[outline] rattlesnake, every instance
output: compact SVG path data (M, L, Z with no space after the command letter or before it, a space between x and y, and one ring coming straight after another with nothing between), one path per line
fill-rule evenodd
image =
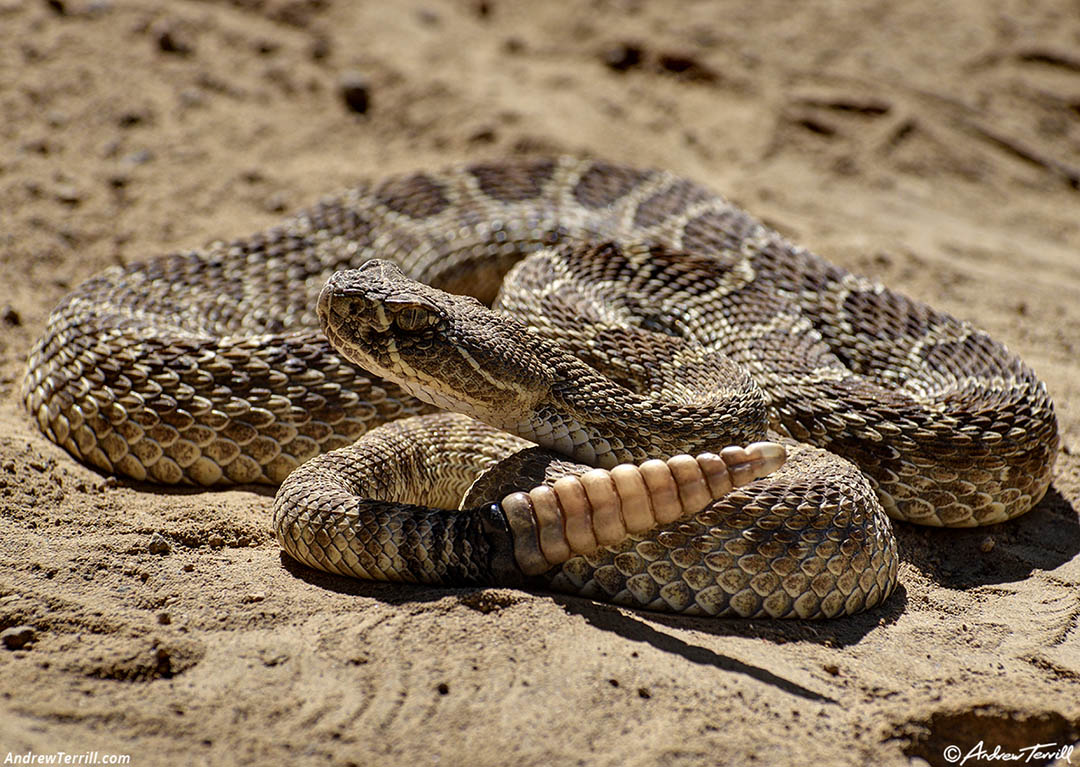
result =
M29 357L24 400L45 434L83 461L138 480L205 485L284 481L275 501L275 529L286 552L313 566L363 577L436 582L533 583L640 607L717 615L816 617L856 612L886 599L896 581L896 548L887 517L948 527L996 523L1026 512L1045 494L1058 444L1057 423L1045 387L1019 359L978 329L830 264L789 242L710 190L673 174L566 157L510 161L398 176L358 186L253 237L107 270L62 300ZM640 466L590 472L506 432L505 428L609 468L627 460ZM790 456L780 470L750 483L780 461L775 446L721 447L782 438ZM494 426L460 415L434 414L435 404L463 408ZM383 380L353 366L345 355L388 377ZM443 292L471 294L497 310Z

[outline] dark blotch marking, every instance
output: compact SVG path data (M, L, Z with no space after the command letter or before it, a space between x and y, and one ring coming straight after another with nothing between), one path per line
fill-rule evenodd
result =
M690 205L711 198L711 194L699 186L689 181L681 180L675 182L668 188L655 194L643 202L639 207L634 220L635 225L643 227L651 227L662 223L674 214L681 212Z
M485 194L500 201L513 202L535 199L541 195L543 185L552 175L556 167L554 161L536 161L538 162L504 165L492 164L473 165L467 169L475 178Z
M690 252L705 254L714 254L729 251L739 252L743 241L750 236L759 224L755 219L741 210L732 207L724 210L707 212L689 221L684 231L683 248Z
M957 376L992 377L996 375L1015 376L1018 371L1002 369L1006 367L994 361L1004 356L1000 347L984 334L974 332L959 340L941 341L925 346L922 350L921 356L930 369L952 370Z
M730 266L713 259L659 246L649 248L649 259L630 261L620 247L613 243L602 243L591 250L570 250L564 255L568 268L579 275L583 284L608 284L619 285L614 294L605 298L610 301L624 302L627 296L637 294L650 296L655 300L665 300L675 293L696 297L716 290L719 281Z
M447 208L450 204L439 184L424 173L392 178L380 186L376 192L377 199L393 211L415 218L422 218L439 213Z
M374 226L369 219L356 210L340 201L323 201L308 212L314 230L325 230L333 236L342 236L362 246L371 245ZM318 258L312 254L304 255L304 261L309 269L322 270L326 268L318 265ZM296 260L291 251L283 250L283 256ZM348 263L347 260L340 263Z
M935 327L956 326L957 322L947 315L936 311L925 305L911 300L902 295L888 291L880 293L861 291L853 291L845 297L843 304L843 319L850 323L854 332L872 337L883 335L891 336L903 347L901 353L906 355L910 342L920 340Z
M588 208L597 209L610 205L628 193L637 186L654 174L649 171L622 167L604 163L597 163L582 176L574 190L574 195L577 201Z

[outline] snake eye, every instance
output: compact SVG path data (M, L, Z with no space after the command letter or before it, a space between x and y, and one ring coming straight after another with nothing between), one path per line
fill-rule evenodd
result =
M386 306L395 325L403 331L416 331L424 328L436 322L436 317L432 312L432 307L411 301L386 301Z

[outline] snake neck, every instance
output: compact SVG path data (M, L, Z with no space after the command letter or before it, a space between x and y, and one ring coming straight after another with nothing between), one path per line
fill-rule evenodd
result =
M682 453L701 453L762 440L767 420L763 394L744 371L722 355L687 339L631 325L591 325L594 332L570 331L548 338L542 329L484 307L473 299L454 296L411 280L395 265L371 260L358 269L333 275L320 295L318 311L329 341L363 369L389 379L427 403L479 419L587 464L603 468Z
M590 465L608 469L620 463L667 457L675 454L717 451L729 445L744 445L765 438L767 417L766 406L759 390L749 381L733 398L730 392L720 395L705 389L692 398L680 397L661 399L631 391L569 354L559 354L557 359L551 360L548 392L518 422L498 424L526 439Z

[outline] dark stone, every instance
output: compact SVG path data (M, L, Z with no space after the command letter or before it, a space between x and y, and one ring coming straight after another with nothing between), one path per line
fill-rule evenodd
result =
M25 625L21 625L8 628L0 633L0 640L7 649L12 650L22 649L28 644L36 640L37 636L35 627Z
M22 323L21 316L15 308L9 304L5 304L0 310L0 319L6 324L10 326L20 326Z
M155 40L158 47L162 52L180 55L187 55L191 53L193 49L192 45L187 41L177 28L171 25L163 25L156 28L154 31Z
M368 79L360 73L350 72L342 76L340 80L340 90L342 98L349 109L358 114L365 114L370 106L370 85Z
M677 75L686 80L702 82L716 82L719 78L717 73L697 60L693 55L681 53L664 53L659 56L657 63L661 71Z
M644 53L642 48L636 44L626 43L619 43L604 51L603 58L605 65L615 71L623 72L640 65Z
M117 124L120 128L129 129L150 122L152 118L152 114L148 109L142 108L134 108L123 111L117 118Z
M311 58L316 61L322 61L329 57L331 50L331 41L326 37L319 36L312 40L308 49L308 52Z

